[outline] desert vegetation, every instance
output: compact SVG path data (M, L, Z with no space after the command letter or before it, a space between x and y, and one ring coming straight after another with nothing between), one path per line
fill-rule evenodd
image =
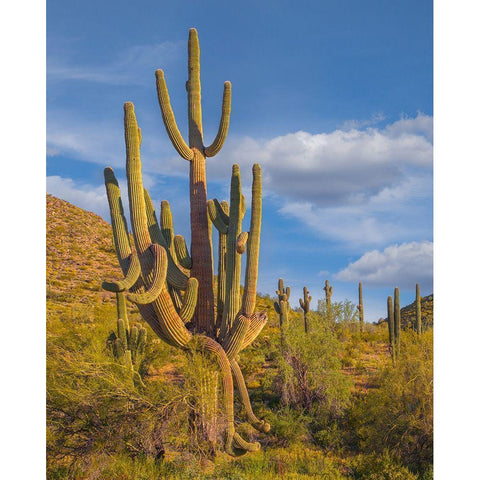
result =
M363 290L360 282L358 302L334 300L334 287L325 279L325 297L312 309L312 296L305 285L297 308L290 305L290 287L280 278L275 299L256 293L262 210L261 166L254 164L249 231L241 230L246 208L238 165L232 167L229 202L207 198L205 163L221 150L229 128L231 85L225 81L220 126L211 146L204 146L201 111L200 54L197 32L191 29L188 44L188 74L189 136L187 144L176 126L163 71L156 71L158 100L168 136L190 173L191 246L175 230L169 203L162 201L159 218L142 180L140 148L142 137L132 102L124 105L126 164L131 233L128 229L118 180L111 168L105 168L105 182L111 215L113 245L107 240L111 234L103 220L52 197L47 197L47 442L48 478L191 479L317 478L432 479L433 355L433 315L423 307L418 284L413 319L402 314L398 287L387 301L387 319L371 325L364 320ZM82 256L86 241L97 256L90 265ZM212 225L218 233L218 251L215 256L212 247ZM245 279L241 285L242 255L246 257ZM117 258L120 269L111 267ZM214 276L214 257L218 268Z

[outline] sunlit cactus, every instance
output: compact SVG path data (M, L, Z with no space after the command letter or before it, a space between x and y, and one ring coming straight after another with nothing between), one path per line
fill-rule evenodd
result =
M278 282L278 289L276 293L278 297L278 301L275 301L274 304L275 311L279 314L279 319L280 329L284 324L288 323L290 306L289 304L290 292L290 287L284 287L284 281L280 278Z
M399 291L398 287L395 287L394 294L394 336L395 354L398 358L400 351L400 342L401 322L400 299Z
M303 291L303 300L301 297L299 300L300 305L304 313L304 325L305 333L308 333L308 319L307 317L310 310L310 303L312 299L306 286L304 286Z
M331 287L328 280L325 280L325 285L323 289L325 292L326 300L326 304L327 316L330 321L332 318L332 307L331 300L333 289L332 285Z
M391 296L389 296L387 302L387 319L388 323L389 341L389 347L392 358L393 363L395 364L396 356L395 342L394 327L394 317L393 304L393 300Z
M358 290L359 302L357 306L357 308L359 316L360 327L360 331L363 331L364 327L364 313L363 300L362 283L360 282L358 286Z
M144 386L140 376L133 366L140 362L145 349L147 334L146 329L142 326L130 326L128 318L124 293L116 292L117 306L117 332L112 332L109 337L108 342L117 361L129 371L134 379Z
M143 186L140 154L141 136L132 102L124 105L124 120L126 151L126 164L130 217L133 233L134 249L130 242L118 184L112 168L105 168L105 181L110 209L116 253L125 278L118 282L104 282L104 288L113 292L125 292L126 298L137 306L143 318L151 327L157 336L170 345L186 351L198 350L212 356L218 365L222 384L225 421L224 451L232 455L260 449L260 444L247 442L235 431L234 416L234 381L249 422L259 431L268 432L271 426L254 415L238 360L238 354L255 340L267 322L266 312L255 313L262 206L262 191L261 170L258 164L253 166L252 196L250 226L248 233L242 231L242 221L246 210L238 165L233 165L229 204L214 199L207 203L206 158L216 155L222 147L228 131L230 113L231 83L225 81L220 126L216 137L210 146L204 146L201 108L200 51L196 29L190 29L188 45L188 79L187 83L189 131L188 144L183 138L177 126L171 105L163 71L157 69L156 78L158 98L165 126L169 137L180 156L188 161L190 176L190 200L191 244L188 250L184 237L174 234L172 212L167 201L162 201L159 224L151 197ZM219 233L218 286L214 292L213 259L211 229L212 222ZM246 266L243 296L240 289L241 257L246 252Z
M416 321L416 330L419 335L422 334L422 315L421 302L422 298L420 294L420 286L417 282L416 287L416 297L415 301Z

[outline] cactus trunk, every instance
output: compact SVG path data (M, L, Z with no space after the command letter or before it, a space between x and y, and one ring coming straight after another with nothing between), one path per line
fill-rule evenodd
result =
M357 307L359 313L360 331L363 332L364 328L364 315L363 300L362 283L360 282L358 286L359 303Z
M419 335L422 334L422 319L421 306L421 302L420 287L418 283L416 285L416 298L415 302L416 308L416 330Z

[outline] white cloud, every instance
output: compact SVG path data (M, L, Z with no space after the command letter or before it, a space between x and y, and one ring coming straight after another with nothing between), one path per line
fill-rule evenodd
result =
M369 251L356 261L349 264L346 268L335 274L334 278L340 281L355 282L361 281L368 285L385 287L396 286L400 288L413 288L415 284L419 283L429 290L433 282L433 243L429 241L390 245L382 251L377 250Z
M215 172L225 171L223 164L254 162L260 163L263 168L266 187L272 191L291 201L306 201L318 206L326 206L352 204L358 203L360 197L364 201L377 195L386 188L392 188L401 183L413 172L431 170L433 154L431 138L432 118L420 113L414 118L404 118L382 129L375 128L342 130L336 130L330 133L313 134L301 131L267 140L255 140L250 138L238 139L228 143L223 154L229 161L222 161L223 166L213 161L212 168Z
M393 242L431 238L432 159L432 117L420 113L414 118L403 118L383 128L350 129L318 134L298 132L265 140L233 137L229 139L219 157L207 160L207 176L210 182L221 183L224 187L224 198L228 197L231 164L239 163L242 173L242 181L247 199L251 178L251 165L256 162L263 166L264 194L277 204L281 214L297 219L317 232L320 236L360 247L382 247ZM122 121L115 125L106 122L88 123L61 112L52 112L49 119L47 135L49 151L100 164L124 168L125 157ZM188 176L188 164L177 155L165 134L159 137L158 125L140 111L136 113L143 133L142 160L144 174L183 177Z
M57 58L50 59L47 68L48 81L83 81L115 85L142 85L146 83L151 84L153 80L153 73L158 67L167 65L173 60L179 57L184 48L184 42L173 42L168 41L158 44L132 46L119 54L116 60L110 63L93 65L73 66L61 59Z
M53 176L47 176L47 192L57 197L67 201L79 207L102 216L105 219L109 221L109 217L108 202L104 186L95 186L88 184L79 184L70 178L65 178L55 175Z

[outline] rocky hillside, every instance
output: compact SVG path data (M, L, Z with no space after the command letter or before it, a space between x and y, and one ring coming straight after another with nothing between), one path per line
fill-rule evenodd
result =
M50 318L53 315L68 315L74 305L83 304L94 305L99 302L113 301L113 296L102 291L101 284L104 279L120 278L121 274L114 250L110 225L96 214L88 212L65 201L48 194L46 201L47 215L46 263L47 273L47 314Z
M433 324L433 294L421 298L423 299L421 300L422 320L422 324L432 328ZM402 325L407 328L413 328L416 322L416 311L415 302L414 302L406 306L401 309L401 313Z

